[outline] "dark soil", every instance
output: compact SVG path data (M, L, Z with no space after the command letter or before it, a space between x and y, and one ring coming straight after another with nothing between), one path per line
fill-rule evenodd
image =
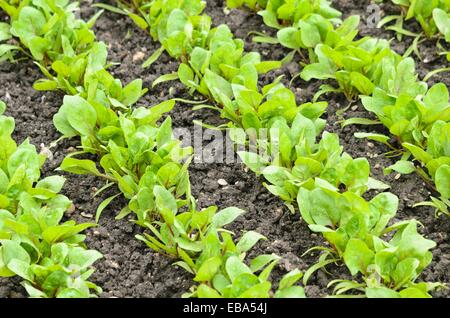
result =
M291 215L280 200L269 193L253 173L245 170L240 164L203 164L193 163L190 168L193 193L200 207L215 205L222 209L233 205L249 211L229 228L239 235L246 230L255 230L266 236L267 240L257 246L252 253L275 253L284 258L273 274L274 281L287 271L297 268L304 270L316 262L317 255L300 256L310 248L324 243L321 237L311 233L298 215ZM170 260L151 251L133 237L142 230L126 220L118 221L113 218L126 203L122 200L117 200L104 211L98 227L88 231L87 245L91 248L100 250L105 257L96 264L97 270L91 279L105 290L101 297L180 297L192 284L191 276L183 271L172 266ZM345 150L355 157L367 157L373 169L373 176L392 185L392 192L400 197L401 203L397 220L417 218L424 226L421 230L427 237L436 241L439 246L433 251L434 260L422 276L424 280L449 283L450 279L450 244L449 237L450 219L442 217L437 220L430 208L412 208L412 204L429 199L430 192L417 175L403 176L397 181L394 175L384 177L382 169L395 162L383 155L387 150L384 146L353 138L353 133L357 131L374 131L388 134L383 128L349 127L341 130L337 111L348 105L346 100L340 95L328 95L326 99L330 104L327 115L328 125L327 130L339 133ZM32 87L32 83L41 76L37 68L28 60L15 64L3 63L0 67L0 98L8 104L7 114L16 118L15 139L20 142L29 137L34 145L46 147L59 136L52 124L52 117L57 111L62 102L62 94L54 92L36 92ZM142 78L146 87L151 87L151 83L159 76L177 70L177 62L164 55L149 68L144 70L140 66L144 59L159 47L146 33L137 29L131 20L106 11L98 20L95 30L98 39L109 45L109 60L121 63L113 69L113 74L125 83L137 78ZM238 10L224 11L222 1L208 0L207 12L215 24L226 23L237 36L246 39L246 49L260 51L264 59L281 59L287 52L279 47L252 43L248 32L257 30L272 33L254 13ZM91 195L102 186L102 181L92 177L66 175L67 181L63 192L74 201L77 211L67 216L81 222L92 221L98 204L114 192L114 189L95 198ZM174 127L185 128L192 132L194 119L217 124L222 121L215 112L193 112L190 105L179 103L171 113ZM150 106L172 97L191 98L179 82L170 82L154 87L141 101L141 105ZM74 150L79 141L74 140L60 143L52 150L53 158L48 160L43 171L44 175L52 174L66 154ZM320 297L331 293L326 287L331 278L322 271L311 277L307 291L308 297ZM335 7L346 13L359 14L364 18L369 1L352 1L340 0L335 2ZM16 279L0 279L0 297L22 297L26 295ZM309 101L321 83L307 83L297 80L293 86L299 102ZM286 84L300 69L297 63L292 63L261 78L261 84L265 84L282 74L286 77ZM426 55L430 63L418 63L421 78L431 70L446 65L445 59ZM361 105L357 103L344 112L344 117L371 117ZM390 38L394 35L377 29L364 27L361 34ZM90 7L92 1L81 1L81 16L86 19L97 10ZM348 278L344 268L330 268L334 278ZM422 43L420 51L426 54L435 54L429 43ZM400 43L393 41L394 48L400 52L407 48L406 41ZM438 297L450 297L450 292L445 290L434 294ZM433 80L449 83L447 77L437 75ZM224 179L229 185L219 186L218 179ZM385 10L390 14L391 6L385 6Z

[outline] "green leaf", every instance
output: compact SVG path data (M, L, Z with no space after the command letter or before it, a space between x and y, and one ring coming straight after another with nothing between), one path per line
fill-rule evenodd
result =
M253 42L258 43L279 44L280 42L277 38L269 36L264 36L260 35L262 36L254 36L252 39Z
M288 288L278 290L275 294L275 298L306 298L305 292L303 287L297 286L293 286Z
M165 50L164 47L161 47L155 51L142 65L143 68L147 68L153 64L161 55Z
M232 281L241 275L246 273L247 274L252 274L252 272L249 267L248 267L236 256L230 256L226 262L225 266L227 273L231 280Z
M220 228L231 223L238 217L244 214L245 212L244 210L234 207L230 207L225 209L224 209L215 214L212 220L211 225L215 228Z
M177 72L175 72L171 73L162 75L155 80L152 84L152 88L153 88L159 84L162 83L170 81L176 80L179 78Z
M439 167L437 171L436 172L435 179L436 187L438 191L442 196L442 197L446 199L450 198L450 166L448 165L444 165L440 167Z
M350 118L346 120L341 124L342 128L343 128L350 125L356 125L354 124L361 125L377 125L382 123L378 120L374 120L365 118Z
M145 19L144 19L138 15L130 12L127 12L127 14L134 22L137 26L145 31L148 27L148 25Z
M217 291L210 287L204 284L201 284L197 289L197 294L198 298L221 298L221 296Z
M366 275L368 266L373 263L374 257L374 251L370 250L366 243L358 239L350 239L347 245L343 256L345 263L353 276L360 272Z
M130 106L134 104L139 100L143 93L142 86L142 80L140 79L136 79L131 82L127 85L125 86L122 92L122 97L121 102L126 106Z
M250 267L252 271L252 272L256 272L262 269L268 264L272 262L280 259L280 257L274 254L269 254L271 255L260 255L253 259L250 263Z
M103 255L97 251L93 250L87 250L83 248L79 247L73 247L69 249L69 251L68 256L70 264L79 266L82 269L86 269L95 263L95 262L103 257Z
M414 258L406 258L398 263L396 268L395 269L392 274L392 277L394 280L397 288L408 284L411 280L415 278L416 274L416 270L419 266L420 265L420 261L418 259Z
M387 136L381 134L369 133L356 133L353 135L357 138L362 138L360 139L366 138L370 140L372 140L380 142L389 146L390 146L389 142L390 138Z
M450 17L448 13L447 13L443 10L439 8L435 8L433 11L433 18L436 23L437 27L438 27L440 32L444 35L447 42L450 42Z
M2 101L0 101L0 115L3 115L4 111L5 113L6 108L6 104Z
M10 32L10 27L12 27L8 24L3 22L0 22L0 42L10 39L12 36Z
M85 159L82 160L69 157L65 157L63 161L58 169L66 172L83 175L84 174L89 174L97 176L101 175L101 174L98 170L95 163L93 161Z
M410 174L416 171L415 164L410 161L400 160L395 163L395 164L388 167L384 169L384 173L387 174L392 173L390 172L395 171L402 174Z
M246 166L256 173L261 173L263 168L267 166L269 162L257 154L252 152L247 152L239 151L238 154L240 158Z
M391 289L384 287L375 287L371 288L365 288L366 296L369 298L400 298L400 297L399 293Z
M277 37L280 43L281 44L286 47L292 49L300 49L302 45L302 32L298 29L294 27L287 27L282 29L277 32Z
M306 47L307 48L315 48L320 42L321 44L321 36L318 28L314 25L301 20L298 21L301 32L301 40Z
M38 188L47 189L55 193L59 193L61 190L66 180L64 177L60 176L50 176L41 180L36 184L36 188Z
M11 261L15 259L21 261L30 265L31 259L27 251L18 243L14 241L7 240L3 240L1 241L2 245L2 253L3 261L6 266L8 266Z
M29 281L33 281L33 274L31 270L29 262L23 261L19 259L16 258L11 260L8 264L8 269L15 273L17 275Z
M93 135L96 124L97 118L97 114L93 106L81 97L79 96L72 96L66 95L64 98L63 105L60 110L60 112L65 112L68 123L77 131L83 135L81 136L86 136Z
M309 64L304 67L300 74L300 76L303 80L308 81L312 79L326 80L327 79L334 78L334 70L331 69L329 65L317 63L313 64Z
M166 209L174 213L178 212L177 211L177 204L175 199L173 195L167 190L164 187L160 186L155 186L153 190L155 196L156 202L157 207L160 209Z
M53 80L43 79L39 79L33 84L33 88L36 90L41 91L52 91L58 89L58 84L57 82Z
M127 15L127 12L117 7L103 3L95 3L91 6L101 8L115 13L123 15Z
M237 297L241 298L269 298L269 294L271 287L271 283L269 282L263 282L261 283L251 287Z
M411 287L404 289L399 292L401 298L412 298L416 299L421 298L431 298L431 296L426 292L420 289L412 287Z
M220 256L215 256L208 259L202 263L195 277L194 276L194 281L199 282L207 282L211 281L216 274L222 264L222 260Z
M108 198L101 202L101 203L98 207L96 211L95 219L96 223L98 223L100 216L103 211L115 198L121 194L122 193L118 193L118 194L112 196Z
M42 234L43 239L47 242L50 243L60 242L70 238L86 229L91 227L96 226L96 224L88 223L81 224L75 225L70 225L66 224L48 227Z
M249 251L259 240L263 239L267 239L262 235L258 233L253 231L250 231L245 233L236 245L237 251L241 253Z
M409 150L415 158L425 164L426 164L433 159L431 155L430 155L425 151L419 147L409 143L403 143L402 146Z
M320 261L309 268L308 269L304 274L303 279L303 284L306 286L309 280L313 273L329 264L334 263L338 260L332 259L326 259L322 261Z
M255 65L258 74L264 74L275 69L277 69L281 67L282 66L282 62L280 61L264 61Z
M292 286L302 278L303 274L302 272L297 269L296 269L292 271L283 276L279 284L279 289L282 290L288 288Z

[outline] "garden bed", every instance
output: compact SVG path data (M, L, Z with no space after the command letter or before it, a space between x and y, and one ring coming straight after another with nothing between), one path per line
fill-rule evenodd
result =
M228 228L239 235L244 230L254 230L266 236L267 240L257 245L252 253L275 253L283 258L273 276L275 282L288 271L295 269L305 270L317 261L317 254L302 255L307 249L325 243L321 236L312 233L298 214L292 216L281 200L268 192L254 174L245 170L242 164L216 164L194 163L189 168L193 193L200 207L216 205L220 208L235 206L249 211ZM123 200L115 200L103 213L98 227L87 230L87 246L99 250L105 257L95 264L96 271L91 280L103 288L102 297L179 297L193 285L191 275L172 265L172 260L150 250L133 236L143 231L126 220L117 221L113 218L127 203ZM450 282L450 217L435 218L432 208L425 207L412 207L415 203L428 200L431 193L424 182L416 173L399 177L394 174L383 176L383 168L391 165L396 161L383 155L389 149L383 145L354 137L355 132L376 132L389 134L384 127L349 126L341 130L339 110L348 105L343 95L329 94L325 99L330 103L325 116L328 124L326 130L339 134L344 150L353 157L365 157L369 160L374 177L391 185L391 192L400 197L400 206L395 221L417 218L424 226L419 231L438 245L433 251L433 261L420 278L427 281ZM34 91L32 83L41 77L39 70L31 61L26 60L15 64L4 63L0 65L0 99L8 104L7 115L14 117L16 121L15 139L20 142L29 137L33 144L44 149L60 136L52 124L52 118L62 103L63 93ZM126 83L136 78L142 78L146 87L151 87L152 82L161 75L176 71L179 64L164 53L149 69L141 69L142 61L159 47L146 33L137 29L130 19L106 11L99 19L94 29L99 40L105 42L109 48L109 60L121 63L112 69L112 74ZM207 11L215 25L226 23L237 37L246 39L246 48L262 53L264 59L280 59L286 53L283 49L269 45L252 43L248 32L265 30L271 32L255 14L241 10L224 11L223 1L207 0ZM64 174L67 178L63 193L74 201L75 211L67 216L80 222L93 221L98 204L116 191L112 189L93 199L93 193L103 185L103 181L97 178ZM193 119L216 124L222 121L215 112L194 112L191 105L178 103L172 112L173 127L193 130ZM310 297L323 297L331 292L326 286L332 278L348 278L347 269L329 266L332 277L321 271L312 276L305 292ZM165 100L168 96L191 99L181 83L175 81L159 85L149 91L141 101L146 107ZM426 62L417 61L419 73L422 78L430 71L447 65L445 58L434 56L433 43L421 43L420 50ZM78 141L63 141L51 149L53 156L45 164L43 175L52 175L64 157L77 146ZM346 15L359 14L363 19L369 15L366 9L371 1L361 1L356 5L354 1L338 0L332 4ZM292 86L299 103L310 100L320 84L297 79ZM23 297L27 294L18 283L18 279L0 279L0 297ZM281 74L286 84L300 69L296 62L261 77L262 83L268 83ZM372 117L358 102L342 113L343 118L358 117ZM393 37L393 33L363 26L361 34L389 38ZM84 19L90 17L97 9L90 7L91 1L81 1L81 14ZM393 40L393 48L401 54L408 46L408 41L400 43ZM432 77L432 81L450 84L449 77L443 74ZM450 297L449 289L435 292L435 297ZM396 9L387 5L381 8L387 11Z

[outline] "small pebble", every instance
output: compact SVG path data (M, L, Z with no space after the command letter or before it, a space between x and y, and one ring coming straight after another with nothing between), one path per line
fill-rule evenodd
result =
M401 174L395 174L397 175L393 178L396 180L399 180L401 176Z
M356 111L358 108L358 106L356 105L352 107L351 108L352 111Z
M133 55L132 61L133 59L133 62L139 61L144 59L145 55L143 52L139 51L137 52Z
M82 212L81 211L80 215L86 218L92 218L93 216L93 214Z
M228 182L226 180L222 179L218 179L217 181L219 185L224 186L228 185Z
M374 148L374 144L372 142L368 142L367 145L369 148Z
M109 267L115 268L116 269L120 268L120 266L117 262L108 260L109 261L106 261Z

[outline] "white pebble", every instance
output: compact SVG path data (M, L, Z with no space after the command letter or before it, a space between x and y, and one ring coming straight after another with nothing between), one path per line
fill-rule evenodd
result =
M217 181L219 185L224 186L228 185L228 182L226 180L222 179L218 179Z

